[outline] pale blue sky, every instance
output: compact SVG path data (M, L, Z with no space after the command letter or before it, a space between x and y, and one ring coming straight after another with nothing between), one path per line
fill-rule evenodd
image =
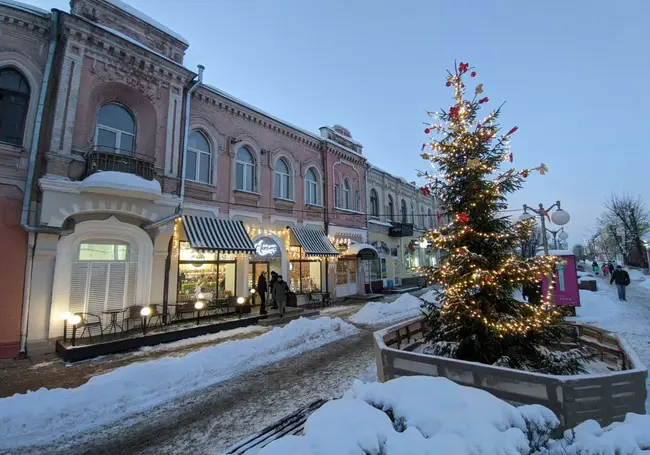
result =
M642 137L650 128L648 115L650 76L650 2L645 0L444 1L336 0L128 0L130 4L186 37L191 44L184 64L193 69L199 62L207 67L204 80L284 120L315 132L324 124L342 123L364 147L364 153L374 164L410 180L427 164L419 157L426 111L450 106L451 92L445 86L445 70L452 67L454 59L476 65L477 81L483 83L492 108L507 100L501 123L507 128L518 124L520 130L513 136L512 147L517 167L533 167L543 162L550 168L547 176L531 175L525 189L510 198L512 206L560 201L573 218L567 227L570 245L580 241L594 226L604 198L613 191L650 196L648 141ZM67 0L26 0L40 7L68 10Z

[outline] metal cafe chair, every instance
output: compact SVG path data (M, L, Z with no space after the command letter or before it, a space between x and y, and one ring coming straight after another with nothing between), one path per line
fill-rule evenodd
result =
M95 314L89 313L80 312L76 313L73 313L81 318L80 322L76 326L77 330L81 328L82 330L81 334L78 337L82 339L87 330L89 339L92 343L92 329L99 328L100 339L103 339L102 318Z

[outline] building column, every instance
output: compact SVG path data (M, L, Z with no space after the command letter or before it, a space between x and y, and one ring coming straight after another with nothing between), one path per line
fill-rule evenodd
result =
M39 340L61 336L63 334L49 333L50 323L50 318L58 318L59 314L53 314L53 309L51 308L54 273L59 236L54 234L37 234L32 269L30 296L30 307L28 325L28 341Z

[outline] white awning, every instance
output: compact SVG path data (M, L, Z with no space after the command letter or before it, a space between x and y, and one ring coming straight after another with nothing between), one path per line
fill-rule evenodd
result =
M209 217L205 217L188 215L183 215L183 226L189 241L192 248L203 249L232 253L243 252L247 252L252 253L256 251L252 241L246 231L242 221L226 220Z
M352 243L345 252L345 256L355 256L360 259L365 260L370 260L378 258L378 253L374 246L369 244L361 243Z

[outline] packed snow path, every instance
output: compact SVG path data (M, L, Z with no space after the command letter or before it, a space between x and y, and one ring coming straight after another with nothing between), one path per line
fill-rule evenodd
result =
M585 316L581 316L581 308L577 310L578 318L581 322L590 323L619 334L625 338L645 365L650 368L650 276L645 278L637 274L631 274L632 282L627 288L626 295L627 301L619 303L615 286L610 286L609 279L598 277L598 295L609 298L609 302L598 304L596 308L591 307L587 309L588 301L584 301L585 308L584 312ZM646 402L646 411L650 413L650 394ZM650 376L646 385L650 391ZM580 291L582 296L590 291Z

